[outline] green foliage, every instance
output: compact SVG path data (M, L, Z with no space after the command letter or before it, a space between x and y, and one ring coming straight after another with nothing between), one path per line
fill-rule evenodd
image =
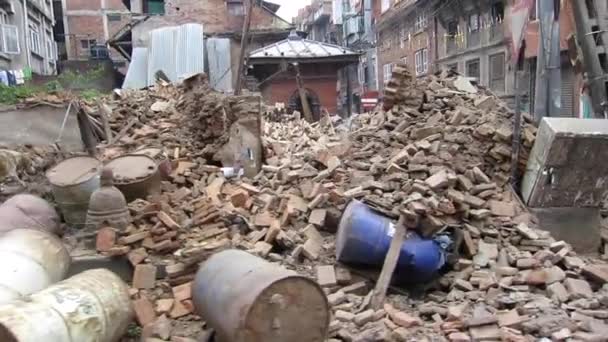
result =
M127 333L125 337L130 338L136 338L141 336L142 329L137 324L133 323L131 323L128 327Z
M16 104L21 100L32 96L38 92L38 88L26 85L14 86L8 86L0 83L0 103L7 104Z
M83 85L103 77L105 71L103 66L99 66L84 73L77 73L70 70L64 72L57 76L57 81L62 84L74 86L75 85Z
M88 101L90 101L102 96L104 95L96 89L90 89L88 90L83 91L80 93L80 97Z
M15 104L22 100L41 93L51 93L64 91L67 89L75 89L87 87L89 83L104 76L104 67L99 67L84 73L77 73L70 71L65 72L59 75L53 80L41 86L35 86L30 84L26 84L17 86L7 86L0 83L0 103L5 104ZM93 100L104 95L99 91L95 89L88 89L80 92L80 96L87 101Z

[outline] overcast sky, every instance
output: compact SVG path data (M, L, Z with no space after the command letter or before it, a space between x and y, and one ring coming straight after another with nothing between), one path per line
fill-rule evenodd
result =
M297 16L298 9L310 4L311 0L268 0L270 2L282 5L277 14L289 22L291 22L293 17Z

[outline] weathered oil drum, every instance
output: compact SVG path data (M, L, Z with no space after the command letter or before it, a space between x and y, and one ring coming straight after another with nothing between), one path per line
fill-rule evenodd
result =
M15 229L0 236L0 305L41 290L63 279L67 274L71 261L68 251L59 239L47 232L29 229Z
M89 201L91 194L100 187L100 174L102 163L96 159L90 157L80 156L67 159L61 162L47 172L47 177L52 186L53 195L63 215L65 221L70 225L77 228L82 228L85 224Z
M33 229L45 231L54 234L58 234L60 229L60 218L57 212L48 202L41 198L33 195L25 194L20 194L10 198L0 206L0 233L16 229Z
M364 203L354 200L347 206L342 217L336 239L336 257L339 262L368 266L382 267L385 258L388 252L395 229L395 224L387 217L373 210ZM421 283L426 282L435 277L446 262L445 252L437 242L432 239L424 239L414 232L409 232L407 238L401 247L400 254L394 277L403 282Z
M0 341L7 342L117 342L126 332L127 328L133 317L133 310L128 291L128 286L116 275L110 271L103 269L97 269L84 272L30 296L23 301L16 301L0 307Z
M111 160L106 166L112 170L114 175L114 184L125 196L128 202L138 199L145 199L149 195L160 193L161 176L157 165L154 159L144 155L126 155Z
M200 267L193 285L193 299L196 311L216 332L220 342L246 342L325 341L330 318L327 299L319 285L311 280L245 252L236 250L227 250L213 256Z
M165 153L163 147L148 147L139 149L131 154L138 155L144 155L149 157L155 160L158 166L162 179L167 180L169 179L169 177L173 170L171 161Z

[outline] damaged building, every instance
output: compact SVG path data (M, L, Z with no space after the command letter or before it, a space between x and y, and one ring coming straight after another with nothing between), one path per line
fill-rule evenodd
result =
M304 112L302 97L305 97L314 119L318 119L323 109L331 113L336 113L338 109L338 93L336 85L338 81L338 72L344 67L358 63L360 54L348 48L326 43L304 39L294 32L287 39L254 51L249 56L250 75L254 76L258 82L257 86L268 104L283 103L289 111L295 111Z
M246 16L246 7L244 1L220 0L202 1L180 0L103 0L93 2L73 0L61 0L66 10L64 17L65 35L65 51L68 59L90 55L91 47L100 44L110 47L109 56L120 67L123 61L131 62L134 48L149 47L150 32L156 29L191 24L201 24L204 30L204 35L211 51L205 55L207 67L218 64L215 59L230 60L230 70L218 71L221 77L230 79L220 90L231 91L236 78L243 24ZM285 39L292 28L291 24L276 14L280 6L266 1L260 1L252 9L249 51ZM85 16L90 16L84 23L81 19Z

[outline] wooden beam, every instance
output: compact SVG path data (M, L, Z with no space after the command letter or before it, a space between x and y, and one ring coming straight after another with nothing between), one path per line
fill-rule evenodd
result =
M387 255L384 261L384 264L379 278L375 288L374 287L371 303L371 308L374 310L379 310L383 306L388 288L392 279L392 276L396 268L402 245L405 240L407 230L405 225L406 219L403 213L400 217L395 229Z
M295 64L296 75L296 79L299 93L303 111L304 116L307 121L312 123L313 119L312 112L306 94L306 90L304 86L299 66L298 64Z
M252 12L254 4L253 0L243 1L243 5L247 5L247 11L243 26L243 30L241 38L241 48L238 67L237 70L237 79L235 89L235 95L241 95L242 86L244 75L244 70L245 62L247 55L248 42L251 23Z

